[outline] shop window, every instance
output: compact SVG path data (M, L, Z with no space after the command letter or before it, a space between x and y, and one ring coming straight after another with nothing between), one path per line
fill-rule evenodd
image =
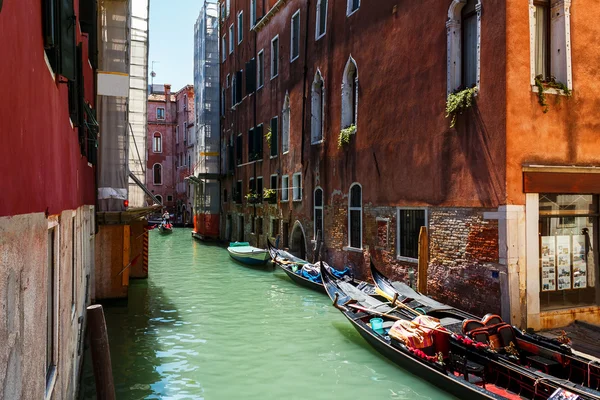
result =
M545 311L556 309L588 306L600 304L600 292L597 288L598 270L599 195L555 194L539 194L539 216L540 258L539 262L540 280L540 310Z
M418 255L419 236L421 227L427 226L427 213L426 209L405 208L398 208L397 212L398 230L397 237L398 235L398 249L397 253L398 257L417 261Z
M357 249L362 249L362 189L361 184L355 183L350 187L349 194L349 202L348 225L348 240L349 238L348 246Z

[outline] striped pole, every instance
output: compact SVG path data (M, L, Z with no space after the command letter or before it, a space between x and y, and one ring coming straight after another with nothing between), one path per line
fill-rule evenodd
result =
M149 262L148 264L149 246L149 238L148 231L149 230L145 229L143 237L143 264L142 268L145 276L146 278L148 275L148 268Z

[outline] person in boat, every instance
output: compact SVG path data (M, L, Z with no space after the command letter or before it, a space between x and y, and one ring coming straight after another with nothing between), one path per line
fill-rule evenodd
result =
M164 214L162 215L163 221L163 225L169 225L170 221L170 215L168 211L169 210L165 210Z

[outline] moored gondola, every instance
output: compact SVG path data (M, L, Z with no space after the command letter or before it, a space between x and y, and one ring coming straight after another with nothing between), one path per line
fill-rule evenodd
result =
M454 333L463 335L476 343L481 343L489 346L505 361L522 367L541 371L557 379L562 379L593 390L595 395L600 397L598 390L600 386L600 363L580 355L574 354L569 346L556 340L523 331L504 322L499 315L488 314L482 318L469 313L438 302L415 291L403 283L393 282L383 275L371 260L371 272L379 293L388 299L395 297L401 302L413 309L444 320L455 320L450 328Z
M345 316L366 341L388 358L404 368L461 398L496 399L550 399L558 393L579 396L560 398L598 399L597 394L591 390L528 368L510 364L501 358L483 357L476 348L486 346L450 332L445 325L450 321L440 321L434 318L424 316L420 319L411 319L412 313L406 305L400 302L382 303L334 277L323 268L322 273L325 289L335 305ZM399 340L395 334L408 325L409 330L418 328L420 332L413 338L421 338L426 347L415 345L412 340ZM375 327L374 317L379 317L377 322L380 327Z

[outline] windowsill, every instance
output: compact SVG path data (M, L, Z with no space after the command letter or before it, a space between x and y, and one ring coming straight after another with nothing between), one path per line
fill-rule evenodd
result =
M257 92L264 87L264 83L260 85L256 90Z
M275 159L279 156L275 155L274 156L270 156L270 159Z
M361 7L358 7L358 8L354 10L348 14L347 13L347 17L349 17L356 13L359 9Z
M288 203L289 201L289 199L283 200L284 199L280 200L282 203Z
M311 145L319 145L323 143L324 141L322 138L321 140L314 142L311 143Z
M93 164L89 162L87 163L88 167L93 168Z
M302 199L293 199L294 204L295 203L299 203L302 202Z
M76 314L76 309L75 304L72 304L71 313L71 321L73 321Z
M318 35L315 39L315 41L317 41L324 37L326 33L325 31L324 33L319 36Z
M559 95L563 96L567 96L567 94L562 89L550 88L545 88L544 93L545 94ZM539 93L539 90L537 86L532 84L531 89L533 93Z
M399 261L403 261L412 263L416 264L418 263L418 259L412 258L410 257L398 256L395 258Z
M292 63L299 58L299 55L298 55L295 57L290 59L290 63Z
M272 80L278 77L278 74L277 74L273 76L272 75L270 79Z
M55 385L57 377L56 368L56 366L52 366L52 369L50 379L47 381L45 394L44 399L46 400L50 400L53 396L53 392Z
M344 251L354 252L359 253L363 253L363 249L351 247L349 246L345 246L341 249Z
M284 152L281 154L285 155L289 154L289 150Z

